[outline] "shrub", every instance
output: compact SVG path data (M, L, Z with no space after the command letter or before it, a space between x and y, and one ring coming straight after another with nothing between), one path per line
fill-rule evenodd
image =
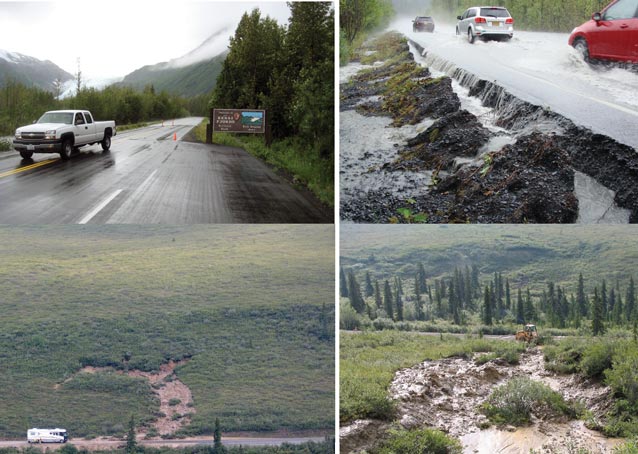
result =
M9 151L12 149L12 145L10 141L0 139L0 151Z
M580 372L588 378L602 378L605 370L609 369L612 365L613 345L611 342L602 341L600 342L596 342L586 347L582 354L579 367Z
M359 314L354 310L349 302L342 302L340 309L340 328L346 330L352 330L359 329L361 324Z
M181 403L181 400L177 398L172 398L168 401L168 405L171 406L175 406Z
M558 345L550 345L545 347L544 352L545 368L551 371L564 374L571 374L578 371L580 361L584 350L586 346L585 342L581 340L569 340L560 342Z
M638 368L638 350L634 346L626 349L618 349L613 357L612 368L605 371L606 382L611 388L617 399L614 403L614 407L610 413L610 417L604 429L605 434L612 436L625 436L638 435L638 376L635 372Z
M564 400L561 394L554 391L546 385L532 380L526 377L513 378L505 384L496 388L483 406L484 413L495 423L502 424L524 425L530 422L532 413L544 413L544 415L554 416L565 415L574 416L574 411Z
M634 439L628 441L623 444L618 446L614 448L613 453L616 454L638 454L638 439L634 438Z
M440 454L458 454L462 453L462 447L459 441L448 436L439 430L429 429L416 429L412 430L394 430L390 432L390 436L383 444L376 454L413 454L417 453Z

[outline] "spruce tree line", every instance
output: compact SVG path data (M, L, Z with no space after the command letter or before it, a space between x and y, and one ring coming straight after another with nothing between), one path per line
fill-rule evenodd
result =
M90 110L96 120L115 120L118 125L129 124L153 120L168 119L191 115L204 115L206 102L203 96L187 99L157 91L149 84L141 93L129 87L113 85L100 90L82 87L76 95L58 100L54 94L36 87L28 87L21 83L9 80L0 89L0 135L13 135L17 127L29 124L36 120L45 112L49 110L74 109Z
M268 121L272 124L275 137L297 137L307 145L307 149L318 153L326 159L332 159L334 151L334 12L331 2L288 2L291 14L287 27L281 26L271 17L263 17L258 8L243 15L233 37L231 36L228 55L225 60L209 105L214 108L268 109Z
M365 271L365 285L363 294L354 272L340 268L341 296L348 299L351 306L359 315L365 315L372 320L385 317L399 323L406 320L405 303L410 302L412 309L410 320L423 321L443 319L457 325L465 324L467 315L478 314L482 323L488 326L512 321L517 324L542 323L546 326L557 328L581 328L586 320L590 322L593 335L602 335L610 326L631 327L637 319L635 283L631 275L624 291L624 298L619 279L610 287L605 279L588 290L581 272L576 285L576 294L570 293L564 288L552 281L548 281L537 297L532 297L530 288L518 285L513 298L511 281L500 272L494 272L487 282L481 280L477 265L454 269L449 278L428 279L423 264L415 265L416 272L412 279L405 279L397 274L390 279L384 279L382 283L373 277L369 270ZM412 291L404 294L404 284Z

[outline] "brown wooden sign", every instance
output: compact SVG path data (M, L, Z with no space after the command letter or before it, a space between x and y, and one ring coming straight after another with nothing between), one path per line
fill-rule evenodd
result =
M266 117L265 110L229 109L214 109L212 121L213 127L213 132L255 133L265 133L266 128Z

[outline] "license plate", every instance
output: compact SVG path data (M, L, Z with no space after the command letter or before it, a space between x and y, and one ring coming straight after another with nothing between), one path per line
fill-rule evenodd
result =
M501 23L499 22L492 22L492 26L497 27L499 27Z
M35 146L33 145L27 145L27 150L29 151L33 151L35 150Z

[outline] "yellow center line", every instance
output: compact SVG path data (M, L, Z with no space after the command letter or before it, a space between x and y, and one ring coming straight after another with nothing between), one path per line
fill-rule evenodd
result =
M33 169L39 167L58 161L60 159L49 159L43 161L37 162L33 164L8 171L0 174L0 178L16 174Z

